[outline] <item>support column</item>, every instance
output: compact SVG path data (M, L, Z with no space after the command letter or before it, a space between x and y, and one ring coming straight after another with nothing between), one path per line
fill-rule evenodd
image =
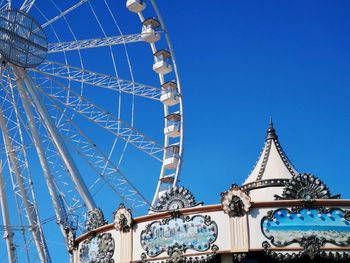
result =
M2 133L6 152L9 157L12 169L13 169L20 192L21 193L27 217L30 225L34 240L41 262L50 262L49 257L45 252L44 245L45 247L43 236L41 235L40 226L35 220L33 216L33 212L36 213L36 210L33 210L33 206L30 204L24 184L22 174L19 168L11 140L8 133L8 129L4 118L2 109L0 109L0 126Z
M18 80L17 82L17 86L22 102L29 124L33 140L39 159L44 175L49 192L54 208L56 219L67 246L68 244L67 234L65 228L66 227L65 223L67 219L63 218L63 214L62 209L64 209L60 204L52 175L49 166L44 149L41 142L35 123L32 110L29 103L29 99L26 93L23 88L22 82Z
M8 210L7 196L6 195L3 179L2 168L2 161L0 161L0 198L1 208L4 226L5 229L4 238L6 240L7 252L9 263L16 263L17 261L15 250L15 247L13 243L13 235L14 235L10 227L10 220Z

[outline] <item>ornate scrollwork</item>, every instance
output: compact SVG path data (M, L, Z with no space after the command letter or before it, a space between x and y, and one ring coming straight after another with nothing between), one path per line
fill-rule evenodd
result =
M130 231L133 223L133 219L132 217L131 210L126 208L124 205L125 204L120 204L118 209L114 214L114 219L113 221L115 229L120 232L126 233Z
M67 235L68 251L71 254L73 254L74 250L78 249L77 248L77 243L75 239L76 237L76 230L72 228L66 228L65 230Z
M220 248L216 245L212 245L211 248L211 253L204 256L196 257L187 257L183 254L186 253L187 248L185 246L181 246L181 245L176 244L173 246L168 248L167 254L169 258L165 261L161 261L161 263L207 263L212 262L212 260L216 257L218 249ZM147 258L146 253L141 253L141 259L143 263L147 262Z
M89 239L84 241L81 246L79 253L79 262L84 263L114 263L114 260L112 259L114 252L115 243L111 233L105 233L94 236Z
M246 256L246 253L234 253L233 256L233 262L240 262L244 260Z
M338 195L332 196L327 186L321 180L314 176L310 174L304 173L306 174L301 174L293 177L290 181L286 183L283 191L282 196L275 195L276 200L282 200L301 199L305 200L322 199L336 199L341 197Z
M183 254L184 252L185 254L186 248L185 246L179 246L175 245L175 246L169 248L167 253L170 258L165 262L170 263L177 263L184 262L185 260L185 258Z
M156 203L155 207L151 208L152 211L157 212L176 210L184 208L192 207L202 204L200 203L196 203L195 199L192 193L187 189L183 187L177 187L175 186L167 191L162 195L160 197L157 203Z
M272 250L269 242L265 241L262 243L262 247L263 247L266 254L272 258L281 261L287 261L299 259L303 258L304 256L308 256L312 259L317 256L331 260L350 260L350 252L344 251L331 251L321 250L320 243L323 242L319 240L313 241L309 240L304 242L304 250L297 253L290 253L286 251L284 252L276 252Z
M221 194L221 201L223 209L223 211L231 217L239 217L243 216L248 212L251 205L250 198L246 193L235 184L233 184L230 189L225 192Z
M269 242L265 241L262 243L262 247L263 247L266 254L272 258L281 261L285 261L294 260L300 258L300 253L287 253L276 252L271 249L271 246Z
M334 252L330 251L321 251L320 253L320 257L325 258L331 260L350 260L350 252L344 251L338 251Z
M105 219L102 211L100 208L96 208L88 212L87 218L85 222L85 227L86 231L92 231L101 226L108 224L108 223Z
M320 254L321 248L324 245L325 241L324 239L321 239L316 236L312 235L312 236L302 238L300 241L300 244L303 248L303 252L302 250L301 255L307 255L313 260L316 255Z

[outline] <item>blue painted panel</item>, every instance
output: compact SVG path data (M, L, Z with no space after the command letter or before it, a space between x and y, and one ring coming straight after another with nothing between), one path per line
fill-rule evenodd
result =
M193 249L197 251L205 251L209 249L211 244L216 240L218 232L217 226L215 222L211 221L209 217L204 217L199 215L191 218L174 218L163 222L157 221L150 224L141 234L141 245L150 257L154 257L168 250L169 247L178 246L182 246L183 250L189 249Z
M327 211L323 211L316 208L309 209L302 209L293 212L287 209L280 209L275 211L269 216L264 217L262 220L261 225L263 233L269 240L270 238L272 244L276 246L285 246L292 243L297 243L304 237L315 236L324 241L330 243L340 246L346 246L350 245L350 227L349 214L340 209L334 209Z

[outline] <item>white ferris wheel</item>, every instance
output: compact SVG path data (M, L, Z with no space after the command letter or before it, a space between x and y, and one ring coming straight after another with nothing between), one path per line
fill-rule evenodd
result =
M67 244L70 230L83 231L83 222L87 211L106 205L116 207L121 201L136 213L154 206L162 193L177 184L182 160L183 130L183 112L181 90L174 54L165 25L154 0L145 1L141 0L2 0L0 4L0 56L1 60L0 115L1 168L0 173L1 230L4 234L4 241L0 242L0 262L57 262L52 259L48 236L62 236ZM150 183L157 183L154 195L147 198L147 189L154 187Z

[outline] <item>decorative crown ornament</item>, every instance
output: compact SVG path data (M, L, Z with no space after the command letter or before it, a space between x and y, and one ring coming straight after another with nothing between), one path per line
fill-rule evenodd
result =
M95 230L95 229L104 225L108 224L108 223L105 219L102 211L100 208L96 208L88 212L87 218L85 222L85 228L87 232Z
M336 199L340 198L340 195L331 196L331 194L328 188L325 183L324 183L319 179L311 174L305 173L293 177L289 182L287 182L283 191L282 196L275 195L276 200L282 200L301 199L305 200L322 199Z
M192 193L187 189L183 187L178 187L176 186L168 190L162 195L160 197L158 201L155 206L156 207L151 208L152 211L158 212L176 210L184 208L193 207L194 207L203 203L196 203L195 199Z
M223 211L231 217L242 217L248 212L251 205L251 200L249 196L239 187L235 184L233 184L230 189L223 193L221 193L221 202L223 210Z
M131 215L131 210L126 208L122 202L119 206L119 207L116 212L113 213L114 217L113 224L114 222L114 226L117 231L125 233L130 232L133 222L132 213Z

